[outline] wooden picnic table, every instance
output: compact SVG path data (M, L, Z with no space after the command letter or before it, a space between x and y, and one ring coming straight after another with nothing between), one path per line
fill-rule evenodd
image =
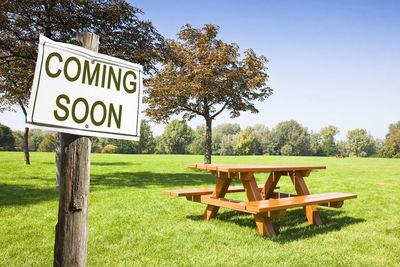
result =
M162 193L175 196L186 196L187 200L208 204L202 218L208 220L216 216L220 207L236 210L253 214L258 230L261 235L274 236L275 232L271 223L271 218L281 218L285 216L287 208L303 207L307 219L310 224L321 225L322 222L317 210L316 205L340 208L343 204L344 200L358 197L354 194L334 193L328 193L311 195L305 182L304 177L308 177L312 170L323 169L327 168L323 166L257 165L214 164L187 164L187 167L203 170L210 171L212 175L218 178L215 188L202 188L170 190L164 190ZM298 194L293 194L273 191L276 189L281 176L289 176L295 189ZM241 201L224 198L226 193L239 192L246 192L248 201ZM255 172L268 172L270 173L264 185L257 185L254 175ZM242 181L243 186L230 186L232 179L237 179Z

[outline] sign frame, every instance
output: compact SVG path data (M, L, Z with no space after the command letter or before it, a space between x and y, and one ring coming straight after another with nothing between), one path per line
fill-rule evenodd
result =
M91 51L79 46L54 41L40 34L39 43L39 48L35 71L33 84L30 98L26 124L27 127L67 133L84 136L93 136L138 141L140 136L140 124L143 90L143 66L117 58ZM136 131L132 132L116 132L115 129L107 131L103 129L104 127L89 129L89 124L83 125L65 125L68 123L60 123L54 118L54 123L47 121L43 122L42 118L38 117L38 98L43 96L48 86L41 86L41 79L45 71L45 50L47 47L54 50L58 50L62 53L68 53L73 54L82 59L88 60L92 63L102 63L105 69L107 65L114 66L134 71L136 78L136 89L133 94L132 98L137 97L137 106L133 113L136 113L133 119L135 124ZM54 112L50 107L48 112ZM111 90L103 88L97 90ZM88 88L93 84L85 85ZM90 73L88 73L88 81L90 78ZM108 112L104 110L104 115ZM85 72L82 76L84 79ZM121 119L123 113L121 112ZM120 110L122 110L121 105ZM110 110L109 117L111 113Z

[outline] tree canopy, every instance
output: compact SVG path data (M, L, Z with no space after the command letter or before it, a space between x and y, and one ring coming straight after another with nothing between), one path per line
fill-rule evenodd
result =
M11 130L9 127L4 125L0 124L0 150L14 150L15 143L15 139Z
M347 148L351 155L358 157L363 157L371 155L373 152L374 141L371 135L367 134L367 131L364 129L360 129L358 128L347 132Z
M310 136L307 129L299 124L297 121L292 120L290 121L285 121L278 124L275 128L271 130L269 144L268 143L270 153L274 155L308 155L311 153Z
M10 109L15 105L19 105L26 116L26 107L29 100L37 54L37 48L40 34L57 41L70 43L76 32L91 32L100 36L99 52L143 65L145 72L150 72L163 55L164 47L164 39L153 26L151 22L138 19L143 13L141 9L132 6L124 0L112 0L108 1L98 0L89 1L71 0L8 0L0 2L0 111ZM28 147L28 128L26 128L25 139L25 147Z
M147 87L144 102L149 105L145 113L157 122L166 121L173 115L182 113L184 119L191 119L196 116L202 116L206 121L205 163L211 163L211 140L212 122L223 110L228 110L232 118L239 116L241 111L259 112L252 101L256 100L263 101L273 92L266 84L268 77L266 70L267 57L259 56L251 49L245 50L243 59L241 58L238 45L234 43L225 43L217 38L219 27L207 23L202 29L196 29L187 23L177 35L179 40L168 40L167 45L169 54L162 63L162 68L148 79L146 83Z
M165 148L165 152L169 154L185 154L188 152L187 147L194 139L194 133L193 129L188 126L186 122L177 120L172 120L166 127L162 136L162 138Z
M400 120L396 123L390 124L389 127L389 131L386 137L384 144L383 152L383 156L389 157L400 158Z
M71 42L75 33L86 31L92 32L100 36L99 52L117 57L143 65L146 72L154 68L156 63L160 58L163 45L163 39L149 21L142 21L137 17L143 13L141 9L134 7L122 0L103 1L99 0L88 1L68 0L59 1L45 0L10 0L0 2L0 76L1 80L0 95L0 108L8 108L20 102L26 107L32 83L37 54L37 47L40 33L56 41L65 42Z

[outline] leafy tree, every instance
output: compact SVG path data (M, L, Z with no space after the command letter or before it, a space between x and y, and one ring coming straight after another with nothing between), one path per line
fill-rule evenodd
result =
M320 133L321 132L315 133L312 132L310 135L310 143L312 154L318 156L325 156L322 143L322 137Z
M380 139L378 138L374 140L375 142L374 146L375 146L376 153L375 156L380 157L386 157L385 152L385 139Z
M385 141L384 152L387 157L400 158L400 130L394 130L393 132L386 137Z
M203 125L197 127L194 133L194 137L193 142L189 145L188 149L191 154L194 154L199 155L204 154L205 142L204 138L205 132L205 126Z
M137 152L143 154L150 154L154 153L155 147L155 141L153 136L153 132L151 131L151 127L148 121L147 120L143 120L141 121L140 132L140 138L138 143L137 144Z
M348 157L350 153L349 152L347 148L347 142L343 140L339 140L337 143L338 150L340 154L347 155Z
M156 61L161 57L160 51L163 51L164 43L163 39L150 22L138 19L138 15L143 14L142 10L134 7L123 0L112 0L108 1L98 0L89 1L67 0L8 0L0 2L0 110L12 109L12 105L19 105L26 117L26 108L30 93L36 60L39 35L42 34L56 41L65 42L70 42L75 33L86 31L92 32L100 36L99 52L120 58L143 65L146 73L155 68ZM28 141L29 129L25 128L24 145L25 164L29 164Z
M268 143L270 131L269 131L268 127L262 124L257 124L253 126L254 132L254 133L256 137L256 143L255 154L262 155L268 153Z
M386 136L385 142L382 154L386 157L389 157L400 158L400 121L396 122L398 123L390 124L389 127L389 132Z
M32 129L29 134L31 142L33 148L34 149L29 151L37 151L39 146L44 139L45 137L42 130L38 129Z
M112 145L116 147L116 148L115 152L110 152L112 153L125 154L130 154L137 153L137 150L132 141L119 139L108 139L107 142L110 145Z
M348 131L347 136L347 141L346 145L348 150L349 151L351 156L362 157L368 156L372 154L373 152L374 145L374 141L371 135L367 134L367 131L364 129L360 129L359 128L352 130Z
M56 142L56 138L55 134L46 134L41 143L39 145L37 151L42 152L54 152L55 150Z
M162 136L163 143L165 148L165 152L169 154L187 154L187 146L193 141L194 137L194 130L188 126L187 122L176 120L176 119L168 123L166 127Z
M266 84L268 77L266 70L267 59L263 56L257 57L253 50L249 49L244 53L244 57L240 57L238 45L225 43L216 38L219 28L214 25L207 24L201 29L194 28L190 25L185 25L177 35L180 41L169 40L167 44L170 54L162 63L162 69L147 81L146 96L143 101L149 105L145 113L156 121L167 121L172 115L183 113L183 119L190 119L197 116L203 117L206 125L204 163L211 163L212 143L212 121L227 108L232 118L239 116L241 111L250 111L257 114L258 110L251 102L255 100L264 101L273 91Z
M322 147L324 154L324 155L328 156L338 154L339 151L337 146L335 142L335 136L339 133L338 129L334 126L331 125L321 129L320 134L322 138Z
M118 147L108 144L110 145L106 145L102 150L102 153L117 153Z
M235 149L234 149L238 142L239 133L235 134L232 134L223 136L221 140L220 145L219 154L222 155L235 155L236 153Z
M14 150L15 144L15 139L11 130L8 126L0 124L0 150Z
M395 132L396 130L400 130L400 121L397 122L389 125L389 132L388 134Z
M234 149L238 155L251 155L255 154L256 144L256 138L253 127L248 126L246 129L241 131L238 138L237 144L234 148Z
M97 137L91 137L92 143L91 148L91 152L94 153L101 153L103 148L107 145L107 138Z
M226 124L220 124L215 127L214 128L212 132L212 150L214 154L225 155L232 155L233 152L230 152L236 144L237 142L237 138L241 130L240 127L241 126L237 123L233 124L229 123L224 123ZM224 139L224 144L222 144L222 143ZM203 134L203 138L204 140L204 136Z
M291 145L287 144L285 144L285 145L281 147L280 152L281 155L285 156L289 156L293 155L293 147Z
M310 136L306 127L301 126L298 122L293 120L289 121L285 121L278 124L275 128L271 130L269 143L268 145L270 154L275 155L309 155L311 152L311 141Z
M161 136L156 136L154 142L155 140L155 152L153 153L158 154L166 154L166 149L163 141L163 137Z

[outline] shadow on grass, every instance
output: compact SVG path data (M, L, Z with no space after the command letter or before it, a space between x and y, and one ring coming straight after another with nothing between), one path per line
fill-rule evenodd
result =
M297 209L289 210L283 219L272 219L272 223L277 236L269 240L283 244L302 239L306 239L318 235L325 234L330 232L337 231L347 226L365 221L365 219L346 216L341 217L337 217L345 211L319 208L319 212L323 225L319 226L313 225L309 225L305 216L303 209ZM252 215L251 215L236 211L227 211L217 215L216 219L233 222L240 226L253 228L256 234L258 231ZM202 215L197 215L195 216L188 216L186 217L192 220L202 220Z
M91 180L90 184L92 189L96 190L97 187L134 187L145 188L149 186L157 186L181 188L185 186L195 186L203 184L215 184L216 178L206 173L201 174L185 173L163 173L141 172L113 172L115 173L110 173L98 175L98 174L91 175Z
M55 188L47 189L33 187L29 185L20 185L4 184L0 184L0 206L19 206L40 203L38 202L53 200L58 199L59 195L59 191Z
M159 186L165 189L170 187L181 188L185 186L197 186L203 184L214 184L217 180L209 174L171 173L134 172L117 172L99 175L91 174L90 191L101 190L105 188L131 187L144 188L151 186ZM59 191L57 187L47 188L41 188L30 185L22 184L17 184L19 185L0 183L0 206L14 206L34 204L44 201L55 200L59 198ZM48 182L49 178L35 177L28 178L34 180L42 180Z

